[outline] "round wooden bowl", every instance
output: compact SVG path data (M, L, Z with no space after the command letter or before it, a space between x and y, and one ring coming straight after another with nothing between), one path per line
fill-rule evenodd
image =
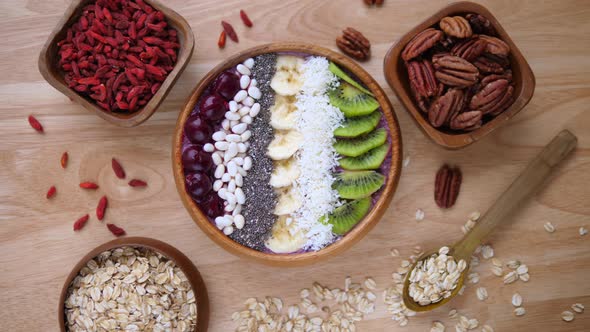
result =
M84 267L88 261L105 251L125 246L144 247L155 251L163 255L174 262L185 274L195 294L197 309L197 323L194 332L204 332L208 330L209 316L209 303L207 291L204 283L199 272L190 259L177 249L168 244L161 241L149 238L139 237L124 237L110 241L99 246L88 253L76 264L66 279L60 295L58 311L58 318L61 332L65 332L65 308L64 304L71 282L78 274L82 267Z
M365 236L379 221L388 207L397 186L401 171L402 149L401 135L398 121L388 98L376 81L361 67L349 58L328 49L309 44L289 42L285 43L275 43L258 46L241 52L231 57L210 71L198 84L185 104L179 115L173 139L172 162L177 189L184 205L194 221L209 238L226 250L235 255L268 265L286 267L308 265L338 254L351 247ZM277 254L260 252L235 242L210 222L206 216L185 190L185 178L181 160L182 154L182 141L184 124L202 93L220 73L242 62L248 58L267 53L295 52L326 57L351 73L370 89L379 103L390 132L391 146L391 165L385 186L380 197L367 216L340 240L318 251L292 254Z

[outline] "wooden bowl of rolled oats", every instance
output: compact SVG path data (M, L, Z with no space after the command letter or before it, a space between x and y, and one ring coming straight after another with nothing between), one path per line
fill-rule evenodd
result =
M154 239L138 237L130 237L113 240L97 247L82 258L69 274L64 284L59 301L58 316L61 331L111 331L115 330L136 331L189 331L202 332L208 329L209 311L207 291L199 272L190 260L177 249L163 242Z

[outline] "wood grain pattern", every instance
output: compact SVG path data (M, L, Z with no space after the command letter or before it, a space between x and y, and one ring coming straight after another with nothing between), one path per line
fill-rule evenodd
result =
M386 54L384 61L384 76L406 109L413 117L419 127L436 143L448 149L460 149L472 144L507 122L524 108L532 98L535 88L535 77L526 59L509 35L491 12L483 6L472 2L456 2L440 10L408 32L397 41ZM449 130L433 127L415 102L409 83L406 66L401 58L401 53L410 40L428 27L437 26L441 19L448 16L458 15L471 12L479 14L487 18L497 32L499 37L509 45L511 51L509 55L515 88L514 93L514 101L508 109L484 124L481 128L465 133L454 133Z
M236 54L209 72L198 84L184 106L179 116L174 133L172 159L174 176L178 191L184 205L195 222L213 241L235 255L268 265L288 267L301 266L312 264L336 255L346 250L362 239L380 220L387 209L390 203L398 184L401 171L402 153L402 144L399 124L389 100L382 89L372 77L351 59L328 49L305 43L273 43L252 48ZM361 222L341 240L320 251L297 254L273 254L265 253L243 246L229 238L211 222L185 190L185 177L182 162L182 143L185 123L205 89L224 71L237 65L245 60L263 54L276 52L296 52L325 57L339 66L349 71L365 85L374 95L380 106L380 111L387 122L391 143L391 166L387 175L387 180L381 192L380 198Z
M486 211L511 182L557 133L566 127L579 138L578 148L549 178L544 188L490 238L497 257L505 261L518 258L530 267L531 281L504 286L490 271L488 261L477 268L490 296L484 303L476 299L473 285L446 307L410 318L409 326L401 329L391 318L379 297L376 311L357 325L359 331L427 331L433 320L442 320L452 332L454 326L446 315L451 307L494 327L496 331L582 331L590 329L589 310L570 323L563 322L559 314L576 301L590 306L590 234L582 238L577 232L580 225L590 229L590 116L590 34L590 4L585 1L482 1L498 19L526 57L537 78L536 94L524 111L479 142L459 151L447 151L435 145L419 130L386 83L382 73L383 56L392 44L410 29L447 3L430 0L405 1L385 0L384 7L365 7L361 0L260 0L254 1L170 0L165 3L186 18L196 35L195 55L160 108L144 125L129 129L110 125L67 98L44 81L36 68L37 54L69 3L65 0L0 1L0 97L0 184L0 317L3 331L58 331L57 312L60 289L69 272L86 252L113 238L104 225L96 220L93 212L100 197L106 193L110 205L104 221L124 227L130 236L144 236L158 239L177 247L196 264L207 286L211 303L210 332L232 331L235 326L230 317L249 296L280 295L286 303L297 303L299 290L315 281L334 287L342 287L347 274L359 281L365 276L374 276L380 290L391 284L391 274L402 260L389 257L389 249L395 247L407 258L416 244L428 248L454 242L462 236L460 228L473 210ZM267 267L236 258L216 245L192 222L176 191L170 161L172 136L178 113L199 80L218 63L239 51L267 42L296 41L312 43L336 50L334 39L346 25L356 28L371 40L373 59L361 65L378 81L391 100L401 125L405 156L412 158L403 171L396 194L383 219L363 240L341 255L313 266L290 269ZM433 201L433 177L444 161L462 166L464 182L455 207L441 211ZM216 45L222 19L231 20L240 36L240 44L230 43L221 52ZM109 162L115 156L125 169L129 178L148 179L148 188L131 188L114 176ZM515 290L523 294L527 315L518 318L513 315L509 299ZM46 133L42 136L30 128L25 117L33 112L44 125ZM71 224L85 212L93 215L83 231L74 235ZM80 181L93 179L102 187L96 192L85 192L76 187ZM255 24L250 30L239 23L239 8L246 10ZM71 154L68 169L62 170L58 160L65 149ZM49 186L56 185L58 194L49 202L44 197ZM550 220L558 229L553 235L544 231L543 224ZM417 207L425 210L426 219L418 223L414 217Z

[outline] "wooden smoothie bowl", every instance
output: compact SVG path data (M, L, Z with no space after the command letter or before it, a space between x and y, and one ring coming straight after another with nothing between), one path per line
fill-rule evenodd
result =
M194 49L194 35L187 21L177 13L156 0L143 0L148 4L164 14L170 26L177 30L180 45L176 63L157 92L152 97L146 105L132 113L120 113L107 111L96 104L92 99L83 96L67 86L61 69L58 64L59 60L57 42L65 38L68 28L78 20L84 7L94 1L90 0L73 0L56 27L51 33L41 51L38 60L39 71L48 83L68 97L105 120L120 127L133 127L142 123L151 117L165 98L180 75L188 64Z
M438 145L448 149L459 149L467 146L477 141L504 124L523 109L532 98L535 87L535 77L528 63L508 34L491 12L481 5L467 1L454 3L440 10L419 24L400 38L390 49L384 59L384 74L387 81L405 108L425 134ZM410 40L419 33L432 26L437 25L440 20L447 16L455 16L467 13L476 13L485 17L490 21L500 38L509 45L511 50L509 56L515 87L513 104L503 112L477 129L469 132L454 131L446 129L441 129L433 127L418 106L413 97L410 86L407 70L401 55L403 50Z
M58 319L61 331L66 332L65 323L65 302L69 287L74 278L78 275L79 271L86 265L89 260L97 256L102 252L125 246L142 247L150 249L161 254L174 262L183 272L186 276L194 292L197 309L197 321L194 332L204 332L208 330L209 316L209 301L206 287L199 272L190 259L177 249L166 243L154 239L141 237L122 237L103 244L94 249L84 256L80 260L74 267L66 279L60 295L58 311Z
M185 104L179 115L173 139L173 147L172 154L173 170L177 188L183 203L193 220L209 238L226 250L235 255L268 265L285 267L290 266L301 266L315 263L323 259L334 256L346 250L362 239L379 221L388 207L397 186L401 171L402 149L401 134L398 121L388 98L376 81L360 66L349 58L328 49L309 44L288 42L263 45L243 51L231 57L210 71L198 84ZM383 116L387 123L390 135L391 147L391 165L387 176L387 180L375 205L363 220L341 239L321 250L314 252L279 254L261 252L239 244L227 236L212 223L185 190L185 178L182 163L182 150L183 128L196 103L204 91L220 73L239 64L245 60L263 54L276 52L294 52L325 57L351 73L372 91L380 105Z

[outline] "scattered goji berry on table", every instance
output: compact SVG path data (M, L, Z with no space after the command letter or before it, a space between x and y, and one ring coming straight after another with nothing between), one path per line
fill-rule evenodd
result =
M94 190L99 188L99 187L96 183L90 182L83 182L79 184L80 188L86 189L90 189Z
M253 25L252 21L250 19L244 10L241 10L240 12L240 16L244 24L248 27L252 27Z
M106 196L103 196L99 201L99 202L96 209L96 213L98 220L103 220L105 213L107 207L108 201Z
M53 198L51 197L55 196L56 192L56 188L55 186L51 186L47 192L46 197L48 199Z
M222 31L219 37L218 42L218 47L220 48L224 48L226 43L226 32L224 31Z
M131 179L133 180L129 181L129 185L132 187L143 187L147 186L147 183L144 181L137 179Z
M233 27L231 24L225 21L222 21L221 23L224 30L229 38L233 41L237 43L239 42L238 36Z
M118 237L126 234L125 230L113 224L107 224L107 227L112 234Z
M29 115L28 117L28 121L32 128L34 128L37 132L42 133L44 132L43 126L41 124L33 115Z
M78 219L74 224L73 226L73 230L76 231L81 230L85 225L89 219L89 215L87 214Z
M69 158L68 152L64 152L61 157L60 162L62 168L65 169L67 166Z
M112 158L112 168L116 176L120 179L124 179L126 175L124 170L120 163L114 158Z

